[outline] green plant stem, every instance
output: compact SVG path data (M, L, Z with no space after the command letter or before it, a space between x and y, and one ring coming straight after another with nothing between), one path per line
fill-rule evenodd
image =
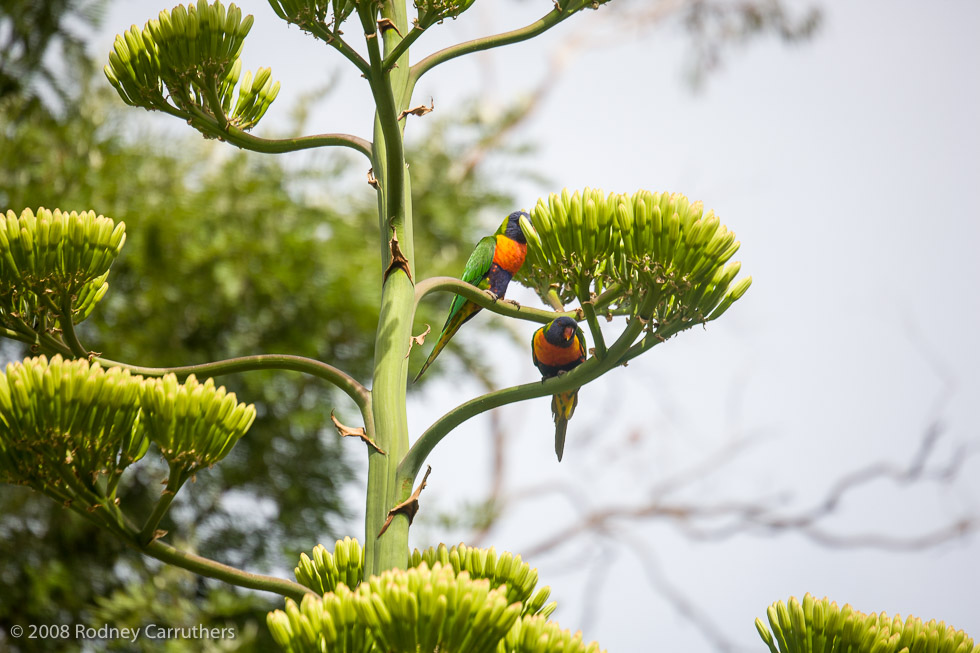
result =
M28 345L33 345L37 344L37 334L32 331L29 333L23 333L4 327L0 329L0 336L21 342Z
M504 300L495 299L486 292L472 285L455 278L442 276L429 278L418 283L415 287L415 301L416 307L421 299L431 293L440 291L458 294L488 310L498 314L543 324L547 323L561 316L568 316L578 320L583 316L577 311L552 311L523 306Z
M300 26L335 49L339 53L350 61L363 75L367 76L370 71L370 65L348 44L336 33L329 30L322 23L310 22Z
M78 514L117 535L126 544L145 554L172 565L186 569L194 573L242 587L267 591L292 598L298 601L310 590L298 583L280 578L250 573L203 557L180 550L157 539L145 545L141 545L135 528L125 517L114 503L99 501L100 508L94 511L72 505L72 509ZM82 494L91 495L90 491L82 488ZM85 498L90 501L94 495Z
M79 509L72 503L71 510L97 526L114 534L124 542L131 545L133 539L133 534L131 530L126 528L119 520L102 509L92 511L85 509Z
M42 350L54 354L60 354L65 358L71 358L75 355L66 344L49 334L48 333L38 334L38 341L37 343Z
M554 288L549 288L547 292L543 296L544 302L557 311L564 311L564 306L557 292ZM538 296L541 296L540 291Z
M336 146L350 148L364 155L368 160L372 162L372 145L369 141L353 135L340 133L330 133L282 139L267 139L254 136L230 124L223 130L214 117L197 108L189 113L177 109L166 112L191 122L198 129L210 135L247 150L270 154L286 153L315 148Z
M226 131L221 132L221 136L227 141L239 147L253 151L273 154L293 152L306 149L335 146L346 147L362 154L372 161L372 145L369 141L353 135L340 133L331 133L314 135L283 139L266 139L254 136L236 127L230 125Z
M138 536L140 546L146 546L154 539L154 535L160 522L165 515L177 493L187 478L178 467L172 465L166 487L152 510Z
M206 99L212 115L217 122L217 126L222 132L227 131L229 124L228 118L225 114L219 97L217 83L217 79L211 79L206 87Z
M604 360L592 358L568 373L542 381L515 386L488 393L464 403L445 414L433 423L415 442L399 466L399 482L411 485L432 449L450 432L465 421L488 410L512 403L562 392L585 385L622 363L631 346L647 324L654 305L652 294L648 294L642 301L638 314L629 320L626 328L609 349Z
M613 283L597 296L593 302L596 312L600 312L610 304L622 296L622 285L618 283Z
M382 537L378 537L389 510L408 496L395 487L395 475L397 463L408 449L408 432L406 408L407 369L408 361L406 355L410 334L411 320L404 320L405 313L411 314L413 296L411 283L400 270L390 276L383 293L380 326L377 334L375 356L375 381L372 393L373 414L378 445L388 453L383 455L369 447L369 466L365 529L365 568L367 574L376 574L390 568L404 568L407 564L408 548L407 544L408 522L404 515L396 516Z
M591 294L589 284L586 280L580 282L578 297L592 336L596 357L601 360L605 358L607 349L601 329L597 317L594 305L595 298Z
M66 358L72 358L74 354L70 348L64 343L46 332L38 332L25 323L21 317L7 316L10 324L19 332L23 335L23 338L16 338L35 347L35 344L43 352L53 354L60 354Z
M199 575L223 581L241 587L271 592L300 601L304 595L313 592L301 584L286 579L247 572L203 557L180 550L159 540L155 540L147 545L137 548L145 554L167 563L190 571Z
M680 320L675 320L673 323L661 326L649 333L639 342L633 345L622 358L622 362L627 362L646 352L654 346L663 342L680 332L698 325L706 323L708 321L694 321L685 323Z
M386 72L391 70L402 56L408 52L410 46L425 32L424 28L416 26L385 56L383 63L383 67Z
M72 304L70 294L65 293L62 303L59 320L66 343L71 350L73 354L80 358L86 358L89 354L88 350L83 346L79 340L75 331L72 316Z
M31 345L35 344L37 340L36 334L28 335L5 327L0 329L0 336L10 339L15 340Z
M411 81L412 85L427 72L436 66L463 55L520 42L533 38L561 22L571 15L573 11L561 11L557 7L539 20L522 28L499 34L475 39L454 45L429 55L411 67Z
M372 412L375 441L388 455L369 449L365 525L365 574L377 574L386 569L407 567L408 558L408 519L403 515L396 515L383 535L378 537L389 510L409 495L396 485L397 464L408 448L408 431L406 407L408 360L406 356L410 340L414 303L414 290L411 277L414 273L414 250L409 178L405 162L402 128L398 115L410 99L411 90L407 85L407 71L403 65L386 72L372 3L360 3L357 9L366 38L370 64L368 79L376 106L373 162L378 186L379 225L381 234L382 267L384 274L380 315L375 341L374 383L372 390ZM407 16L404 0L386 0L381 11L397 28L384 30L384 51L391 53L400 39L398 34L407 32ZM398 237L398 250L404 260L392 267L393 236Z
M45 463L59 471L59 476L69 491L72 510L120 537L127 542L132 539L132 532L115 503L88 487L75 475L75 471L70 465L63 462L49 459ZM80 501L84 506L79 506Z
M29 338L32 344L36 343L39 336L36 330L29 326L19 315L9 314L6 316L12 327L26 338Z
M155 377L171 373L182 379L192 374L199 375L219 376L235 373L262 370L287 370L305 373L326 380L344 392L364 411L370 408L370 392L362 385L346 373L332 366L317 360L294 355L265 354L240 357L204 364L162 368L142 367L98 357L94 359L105 367L117 366L127 369L132 373Z

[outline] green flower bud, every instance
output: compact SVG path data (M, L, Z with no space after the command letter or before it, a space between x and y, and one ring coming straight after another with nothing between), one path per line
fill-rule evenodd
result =
M201 385L193 374L180 385L172 373L160 379L144 380L141 399L143 407L142 427L161 451L170 464L191 473L214 464L224 457L250 426L255 416L254 406L238 403L234 393L226 393L224 386L215 389L213 380L209 378Z
M11 320L19 316L30 322L30 316L37 316L50 311L52 302L59 305L67 298L74 298L72 313L73 322L82 322L105 292L108 270L118 255L125 241L125 225L90 211L65 213L57 209L52 212L42 207L36 213L27 208L18 216L10 210L0 220L0 319L8 328L12 328Z
M779 602L772 604L767 611L772 634L759 619L755 626L772 653L819 653L837 651L849 651L853 653L931 653L950 652L979 653L980 649L963 631L955 631L941 622L937 624L934 620L925 625L918 619L909 617L903 621L899 615L891 619L885 612L866 614L855 611L848 604L840 609L826 598L819 601L807 594L801 604L791 597L788 603Z
M94 496L78 496L79 487L78 479L86 479L88 489L97 499L110 500L121 472L145 453L147 442L136 429L139 411L138 392L142 379L118 367L104 370L97 364L83 359L67 361L58 356L49 359L42 356L10 364L0 376L0 481L26 485L59 499L79 498L87 507ZM104 492L96 482L101 475L109 480Z
M252 16L243 17L240 8L233 4L226 7L218 0L209 5L205 0L198 0L197 5L179 6L160 12L158 19L150 19L142 31L134 27L117 37L105 71L107 77L125 102L149 109L160 109L186 117L192 124L199 123L202 111L214 120L210 128L224 128L226 120L236 127L248 129L256 125L278 93L279 85L268 80L268 69L259 69L256 83L241 91L234 111L229 115L234 86L240 74L239 60L244 40L254 21Z
M301 554L300 564L294 570L297 581L307 587L321 594L335 591L337 587L341 583L352 589L359 585L363 577L364 553L357 540L347 537L337 541L332 555L320 544L313 549L312 559L305 554Z

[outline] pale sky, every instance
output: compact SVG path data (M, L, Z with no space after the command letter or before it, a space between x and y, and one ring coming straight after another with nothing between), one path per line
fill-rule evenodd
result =
M823 527L838 535L876 533L901 538L927 533L966 515L980 515L980 420L975 416L980 394L978 211L980 204L980 3L958 0L932 2L824 1L825 23L812 41L790 47L767 38L733 51L697 94L684 83L685 43L674 26L654 29L640 40L578 52L533 118L510 142L539 145L532 164L556 182L552 188L517 184L524 208L549 191L590 186L628 193L640 188L681 192L715 210L743 243L737 258L755 281L747 295L716 323L681 334L630 365L583 389L560 466L554 459L547 399L500 409L506 423L522 425L509 433L508 485L513 491L543 484L575 487L586 505L639 504L658 486L741 438L760 438L727 465L669 498L697 505L763 500L794 515L817 502L842 475L876 461L905 466L932 422L939 421L943 435L928 465L938 468L970 451L956 483L902 487L883 480L853 495ZM585 538L530 560L559 601L558 621L612 651L711 650L713 643L647 580L683 592L732 644L761 653L765 649L752 624L772 601L809 592L863 609L945 620L980 640L980 543L976 534L923 552L899 553L873 548L826 548L796 534L771 538L754 532L715 542L690 541L670 522L620 522L610 538ZM332 51L277 20L265 1L238 3L258 19L242 54L247 68L271 65L284 87L265 120L275 126L301 91L342 70L346 80L313 117L312 131L351 131L370 138L366 85ZM577 16L542 40L447 65L430 73L416 91L417 104L433 98L440 114L476 92L490 111L533 87L546 72L549 53L605 11ZM437 449L413 540L418 546L468 537L423 519L483 496L489 479L460 463L485 457L488 419L473 419ZM565 496L538 493L504 518L484 543L520 553L569 523L576 516ZM429 33L416 45L414 59L442 44L522 25L551 8L550 0L517 3L481 0L463 17ZM414 437L439 415L480 390L455 379L435 382L408 410ZM99 47L107 53L114 33L154 16L165 4L143 0L114 4ZM535 379L530 361L517 358L500 366L501 384ZM588 571L606 555L611 565L596 577ZM354 519L350 534L362 538L362 524ZM486 329L488 321L477 319L466 329ZM516 291L514 297L531 304L534 296Z

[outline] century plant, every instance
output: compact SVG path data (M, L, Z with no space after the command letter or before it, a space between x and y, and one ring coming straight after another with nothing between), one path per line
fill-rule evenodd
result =
M964 631L935 620L924 622L919 618L910 616L903 620L900 615L890 616L883 612L866 614L847 604L841 607L826 597L819 601L807 592L802 603L792 596L788 602L777 601L768 608L767 615L771 631L760 618L756 620L757 631L772 653L980 653L980 643L976 644Z
M449 277L422 278L415 254L410 175L403 142L406 125L431 108L412 102L418 80L457 57L528 40L604 2L596 0L555 0L539 20L516 30L459 43L414 59L409 50L424 33L467 11L475 0L415 0L413 17L405 0L269 0L276 14L337 52L368 85L376 106L371 138L337 132L274 140L251 134L281 91L268 68L242 73L241 53L254 20L234 4L202 1L172 8L116 37L104 74L126 104L175 115L207 137L261 153L287 153L309 148L346 147L363 157L377 198L380 239L377 279L382 288L371 379L359 380L326 362L294 355L245 352L238 358L176 368L143 368L85 348L75 328L106 293L109 270L125 243L125 226L95 213L17 207L0 219L0 327L2 334L29 346L34 355L0 373L0 481L33 487L101 526L137 551L199 574L244 587L275 592L287 598L283 610L269 614L270 631L285 651L596 652L600 647L548 620L555 607L533 568L516 555L460 545L409 552L408 535L428 474L415 486L431 450L463 422L492 408L538 397L568 394L685 330L719 318L748 290L752 277L739 278L738 239L712 211L676 192L561 190L511 214L515 253L502 284L480 287ZM362 426L335 425L342 435L357 435L365 444L368 466L363 544L349 537L335 544L332 554L320 544L301 557L293 580L254 574L175 548L159 526L185 483L223 460L255 419L255 409L215 384L213 377L257 370L294 370L336 386L359 410ZM490 312L539 324L574 325L577 360L540 380L527 353L527 383L479 396L445 413L414 439L407 426L406 401L412 346L424 340L414 319L419 302L434 292L453 293ZM120 479L131 465L152 452L170 469L160 498L146 514L135 514ZM503 287L512 278L537 292L546 308L520 306L486 290ZM489 250L477 250L475 270L484 273L498 263L491 237ZM782 634L804 622L778 622L779 651L797 651ZM958 641L950 651L975 653Z

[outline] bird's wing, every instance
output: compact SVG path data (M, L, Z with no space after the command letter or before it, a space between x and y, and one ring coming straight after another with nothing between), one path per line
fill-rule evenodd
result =
M547 327L547 325L536 330L533 336L531 341L532 347L531 346L533 364L541 371L541 363L537 355L536 346L536 342L539 334L543 334L543 333Z
M587 349L584 331L580 327L576 326L576 337L578 342L580 354L581 361L585 361L587 357Z
M496 244L495 236L488 236L481 239L467 261L461 279L468 283L481 287L492 265ZM447 327L451 323L466 301L461 295L455 295L446 322Z
M471 254L466 264L461 279L466 282L476 286L487 275L492 265L496 246L496 236L487 236L481 239Z

